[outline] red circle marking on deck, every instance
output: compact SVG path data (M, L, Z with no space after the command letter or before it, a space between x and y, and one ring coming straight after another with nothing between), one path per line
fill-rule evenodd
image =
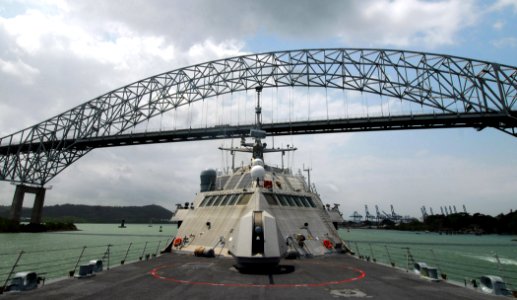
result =
M166 268L171 266L165 264L164 266L160 266L151 270L150 273L154 278L167 281L184 284L193 285L221 286L228 287L249 287L272 288L281 288L304 287L319 287L331 285L334 285L351 282L362 279L366 276L366 273L362 270L355 268L344 266L343 268L357 272L359 275L355 277L348 278L332 281L323 282L319 283L314 283L272 284L262 284L240 283L228 283L206 282L202 282L186 280L179 279L171 277L165 277L158 274L158 271Z

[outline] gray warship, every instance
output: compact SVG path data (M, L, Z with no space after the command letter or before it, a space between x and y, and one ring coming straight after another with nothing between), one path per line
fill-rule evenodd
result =
M318 194L300 173L294 175L289 168L268 166L264 157L265 153L295 151L294 147L272 149L262 142L267 133L261 129L260 88L257 88L256 125L249 133L250 143L243 137L240 147L219 148L224 151L251 153L250 163L237 168L232 166L231 174L220 174L214 170L204 170L201 174L201 187L193 201L178 206L172 220L178 224L177 234L159 257L118 267L109 271L80 276L81 280L62 280L34 289L37 285L29 287L29 273L15 275L14 284L18 283L18 290L2 295L6 299L132 299L290 299L359 298L396 299L499 299L495 290L501 286L492 284L502 282L500 278L484 277L493 289L483 293L422 275L429 267L423 263L418 264L420 273L416 274L401 269L373 263L342 253L351 252L338 234L337 227L344 221L337 205L324 205ZM282 262L283 258L292 260Z
M218 148L223 151L230 151L233 157L235 152L244 152L252 154L248 164L236 168L233 160L230 174L222 174L213 169L203 170L200 176L200 190L190 204L179 205L171 221L178 223L178 231L169 248L174 251L191 252L199 256L233 256L240 267L277 265L282 258L308 257L319 256L331 253L341 253L349 251L337 232L338 226L344 221L336 203L333 208L324 204L310 182L310 172L308 183L301 173L295 174L288 168L284 168L283 157L286 152L298 150L294 147L280 148L269 148L263 141L267 133L261 129L262 121L260 99L261 88L257 87L257 104L255 108L255 127L251 129L248 137L242 137L240 147ZM269 166L264 157L266 153L280 153L282 157L282 167Z

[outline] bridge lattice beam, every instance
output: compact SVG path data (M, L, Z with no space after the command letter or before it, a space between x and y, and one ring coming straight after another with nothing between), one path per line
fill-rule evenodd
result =
M40 123L0 139L0 147L19 148L4 155L0 154L0 180L15 181L43 185L90 150L76 150L74 143L81 140L124 134L139 124L165 112L208 98L224 94L253 89L258 86L265 88L276 87L318 87L351 90L391 97L433 108L446 114L478 113L505 115L499 122L486 124L515 135L516 131L513 120L517 119L517 67L453 56L398 50L372 49L308 49L253 54L213 61L178 69L141 80L107 93ZM29 147L31 151L22 150Z

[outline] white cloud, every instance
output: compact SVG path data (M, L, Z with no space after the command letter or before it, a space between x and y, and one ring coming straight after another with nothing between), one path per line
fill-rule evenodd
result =
M21 84L25 85L26 84L31 84L33 80L33 77L39 74L39 70L25 63L19 59L15 62L7 61L0 59L0 70L8 74L16 77L21 80Z
M515 37L504 37L499 39L493 40L491 42L495 47L499 48L508 47L513 48L517 47L517 38Z
M448 45L457 43L457 34L464 28L473 25L476 20L475 4L471 1L437 1L399 0L393 1L383 0L381 1L367 2L362 12L364 27L358 30L366 33L365 38L377 38L383 44L407 47L408 46L417 44L432 48L442 45ZM358 37L353 36L354 39Z
M509 7L512 8L514 13L517 13L517 0L498 0L491 6L491 10L499 10L497 11L503 10Z
M202 62L219 58L230 57L246 54L242 50L244 47L244 42L237 40L229 40L216 43L210 39L193 45L187 50L187 57L190 62Z
M505 24L503 21L502 21L499 20L495 22L492 27L497 30L502 30L504 28Z
M113 89L148 76L209 60L243 54L257 49L248 49L251 40L262 49L274 50L278 46L267 39L295 41L294 45L311 43L316 47L323 41L332 40L344 45L378 47L413 47L422 50L460 44L462 31L478 24L477 2L469 1L372 0L358 1L259 1L245 0L223 1L100 1L33 1L18 2L23 9L17 14L0 13L0 132L0 136L34 124ZM508 199L517 192L509 179L517 177L510 167L482 165L482 169L492 170L482 173L471 159L457 162L447 157L429 155L436 149L416 149L414 156L406 158L368 154L357 155L352 152L376 147L395 152L411 143L390 140L390 146L362 142L350 133L302 137L277 137L275 146L293 144L301 148L294 156L300 169L303 163L313 166L313 181L317 183L325 201L342 203L349 211L361 209L366 202L372 205L378 203L385 209L391 203L409 208L404 213L416 213L423 203L410 202L429 189L425 199L431 202L433 197L477 198L476 203L496 198ZM50 183L55 188L47 193L47 204L70 202L119 205L159 203L172 210L174 202L190 201L199 187L198 176L201 170L208 167L219 167L222 159L216 148L221 141L97 149L67 169ZM269 109L276 119L326 118L327 110L330 116L352 116L365 113L365 103L372 98L341 92L315 93L310 96L311 109L294 101L309 102L305 91L286 89L264 91L265 103L278 96L284 101ZM227 122L228 110L214 113L215 101L207 101L205 107L192 107L192 116L204 115L219 123ZM407 109L398 102L385 99L368 108L371 114L381 114L388 104L391 109ZM236 100L229 106L244 112L247 96L236 94L216 101ZM10 205L14 189L7 183L2 183L0 204ZM186 109L174 123L164 117L163 124L187 125ZM513 38L494 41L494 45L516 45ZM494 7L514 7L514 1L498 1ZM147 126L161 126L162 121L157 118ZM247 115L247 122L254 117L252 110ZM271 158L273 163L279 165L279 158ZM468 183L474 184L478 189L472 190ZM32 80L22 83L21 77Z

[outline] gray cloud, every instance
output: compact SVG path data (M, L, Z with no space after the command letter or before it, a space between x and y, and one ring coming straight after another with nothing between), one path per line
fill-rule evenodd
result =
M307 40L322 41L331 40L344 45L373 47L406 46L430 49L456 43L460 31L476 24L476 1L250 1L103 1L65 1L66 5L48 8L39 13L20 10L16 20L0 11L0 137L34 124L118 87L155 74L192 64L253 51L246 42L260 34L266 44L269 37L292 41ZM509 179L517 177L514 170L494 161L490 164L481 164L469 158L456 162L442 153L417 158L412 151L412 140L405 141L402 135L392 135L397 144L375 144L370 136L359 138L355 135L317 136L276 138L276 144L297 144L301 150L295 154L296 170L304 163L314 165L314 179L326 202L342 203L346 213L361 209L364 204L386 206L393 202L404 213L417 214L421 205L441 199L470 199L481 209L485 200L498 199L500 206L495 205L491 213L498 213L498 207L510 207L511 196L517 192ZM47 193L47 204L80 203L123 205L158 203L172 210L174 202L190 201L199 187L199 171L209 167L221 168L223 159L217 148L221 141L97 149L68 168L50 183L54 188ZM14 189L9 183L0 183L0 204L10 205ZM369 147L381 147L387 151L399 152L402 157L389 153L368 153ZM496 156L506 157L512 167L516 162L496 148ZM323 106L313 106L314 113L325 116ZM356 103L351 109L358 112L362 107ZM492 139L480 138L481 143L489 144ZM295 117L305 117L304 113L296 112ZM313 101L326 99L320 94ZM270 51L277 45L265 45ZM38 9L43 5L28 3ZM279 92L280 97L287 97L285 92ZM343 108L331 102L337 110ZM435 151L423 146L423 151ZM466 180L463 172L470 174Z

